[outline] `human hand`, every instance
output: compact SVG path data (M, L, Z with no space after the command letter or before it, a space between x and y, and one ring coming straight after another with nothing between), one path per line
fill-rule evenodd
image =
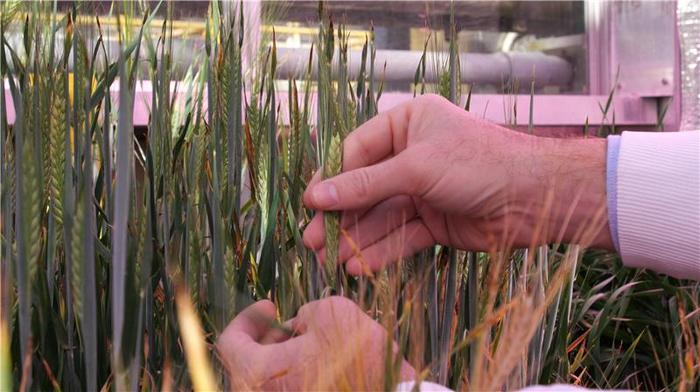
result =
M383 327L368 316L352 301L343 297L331 297L311 302L301 307L294 318L284 323L282 327L273 327L276 311L275 305L269 301L260 301L243 310L224 330L217 341L217 349L224 364L231 375L233 390L323 390L334 389L340 386L363 390L383 388L384 367L387 333ZM410 380L414 379L414 371L404 359L401 369L401 380ZM293 336L283 330L295 331Z
M347 262L346 269L350 274L360 274L368 268L376 271L389 263L437 243L468 250L488 250L522 247L554 241L571 241L580 235L579 226L591 221L596 212L605 217L605 139L557 139L537 137L507 129L476 117L438 96L430 95L413 99L373 118L348 135L344 143L343 173L322 183L318 172L303 194L306 207L322 211L335 210L344 212L341 224L350 238L340 237L339 262ZM323 259L325 241L322 214L317 214L305 230L303 241ZM612 248L606 219L599 219L588 245Z

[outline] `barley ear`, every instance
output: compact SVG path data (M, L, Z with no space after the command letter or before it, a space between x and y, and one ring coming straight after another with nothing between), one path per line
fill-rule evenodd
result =
M335 282L338 258L338 251L340 227L340 216L339 212L324 212L324 221L326 233L326 248L325 269L327 282L331 287L335 287ZM335 134L331 139L322 176L326 179L333 177L341 172L342 164L342 144L339 134Z
M80 208L84 196L81 192L76 201L75 213L73 219L71 235L72 259L70 275L70 281L73 297L73 304L75 311L75 316L78 320L78 326L83 318L82 278L83 279L82 262L84 255L81 240L81 232L85 223L84 208Z
M64 177L65 156L64 151L65 147L66 121L66 98L64 93L65 89L65 79L62 72L55 78L56 82L52 99L51 112L51 125L48 149L49 149L49 167L48 180L49 192L53 205L53 213L59 228L63 222L63 213L62 192ZM57 232L61 232L60 228Z
M38 262L39 255L41 251L41 215L40 197L42 187L38 178L39 165L37 161L33 159L26 159L22 167L22 171L21 175L24 177L22 193L24 198L25 220L24 224L26 244L26 258L28 265L27 269L29 282L31 284L37 276ZM33 156L34 151L31 141L25 139L23 156Z

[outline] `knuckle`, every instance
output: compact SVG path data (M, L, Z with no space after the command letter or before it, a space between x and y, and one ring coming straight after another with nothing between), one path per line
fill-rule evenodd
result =
M303 305L297 310L296 317L297 319L302 320L306 319L309 315L313 313L313 308L317 306L317 301L313 301Z
M444 103L448 101L443 97L437 94L431 93L430 94L426 94L419 97L420 103L425 107L424 105L428 104L429 105L436 105Z
M372 177L368 169L362 169L357 171L353 174L353 178L351 182L352 189L354 196L360 199L365 199L370 195L370 191L372 182Z
M343 143L343 155L344 159L351 156L359 156L365 159L371 158L372 154L371 148L361 138L349 136Z
M336 306L344 308L354 306L354 302L346 297L340 296L331 296L333 297L329 297L329 300L330 304Z
M335 296L331 297L328 297L324 305L324 310L326 314L334 315L334 317L339 317L344 318L353 313L356 306L354 302L346 297L340 296Z

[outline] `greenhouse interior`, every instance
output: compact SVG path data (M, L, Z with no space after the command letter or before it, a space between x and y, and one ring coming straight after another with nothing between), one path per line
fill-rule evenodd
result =
M228 1L27 1L7 0L0 3L0 67L4 87L0 101L0 391L218 390L555 391L700 391L700 0L423 1Z

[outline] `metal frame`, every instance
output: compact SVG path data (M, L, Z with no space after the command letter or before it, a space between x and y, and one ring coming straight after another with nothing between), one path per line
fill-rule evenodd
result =
M664 123L666 130L677 130L680 116L680 55L676 21L676 1L616 1L592 0L586 2L585 9L589 80L589 95L536 95L533 111L534 124L538 127L572 127L581 129L586 120L593 126L609 123L612 118L603 118L599 105L604 104L612 87L616 90L611 111L615 112L615 124L632 129L648 129L657 125L658 111L671 100ZM513 102L512 98L501 95L473 95L472 100L472 111L494 122L504 123L504 101ZM245 56L247 62L255 56L261 32L259 1L247 1L245 10L248 35ZM134 115L134 126L146 126L148 122L147 96L151 93L147 83L140 83L137 87ZM411 93L385 93L379 102L379 109L383 111L412 98ZM528 124L529 96L517 96L518 115L517 123ZM14 111L11 103L8 107L9 123L14 122ZM7 85L5 89L8 104L12 102ZM286 101L286 92L280 93L279 102ZM617 86L613 86L619 66L620 72Z
M624 97L630 104L647 111L646 118L658 120L658 114L664 106L668 105L663 124L665 130L678 130L680 121L680 49L676 19L677 1L643 1L639 0L615 1L590 0L585 3L588 62L589 94L596 95L607 95L614 88L617 97ZM615 105L616 110L620 109L620 105Z

